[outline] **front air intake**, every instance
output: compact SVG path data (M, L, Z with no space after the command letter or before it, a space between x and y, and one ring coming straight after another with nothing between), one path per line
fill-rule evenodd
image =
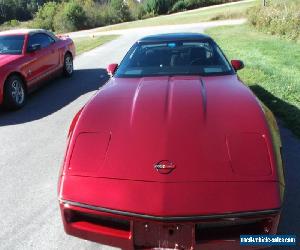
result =
M228 218L220 221L207 222L196 224L195 231L196 242L202 242L216 240L235 240L240 238L240 235L249 234L268 234L272 225L268 219L254 219L242 220L234 218Z
M130 231L130 222L126 220L123 220L110 217L102 217L98 215L85 213L72 210L66 210L65 213L65 217L68 223L74 224L75 223L88 223L97 226L114 229L117 230L126 231Z

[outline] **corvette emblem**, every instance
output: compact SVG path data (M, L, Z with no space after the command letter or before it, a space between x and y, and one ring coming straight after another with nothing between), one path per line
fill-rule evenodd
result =
M168 174L172 172L176 167L175 164L167 160L163 160L159 162L154 165L154 168L161 174Z

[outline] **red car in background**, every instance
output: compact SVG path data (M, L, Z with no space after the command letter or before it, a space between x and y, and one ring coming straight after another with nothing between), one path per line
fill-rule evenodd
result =
M218 46L209 36L188 33L149 36L137 41L129 51L119 66L115 64L109 65L108 72L112 77L74 118L70 128L66 153L59 181L59 201L65 230L68 234L85 239L125 249L248 249L240 244L240 234L276 234L282 205L285 184L281 156L281 142L278 128L273 115L240 80L235 72L245 66L238 60L228 61Z
M47 80L62 73L69 78L73 73L73 60L75 56L75 49L73 41L67 37L57 37L52 33L45 30L35 29L25 29L23 30L16 30L0 32L0 103L9 109L17 109L22 107L26 101L27 94L39 86Z

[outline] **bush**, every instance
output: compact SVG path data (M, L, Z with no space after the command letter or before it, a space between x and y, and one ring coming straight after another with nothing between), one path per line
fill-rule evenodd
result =
M86 16L86 20L85 23L87 28L92 28L101 26L105 25L102 14L103 10L103 5L102 5L99 3L97 3L92 0L82 0L79 2L83 8L84 11Z
M166 14L171 12L175 12L182 11L187 9L191 9L213 5L237 1L238 0L145 0L144 3L144 8L147 15L157 15Z
M12 27L18 27L20 24L21 23L17 20L13 19L13 20L8 21L4 23L3 22L3 26L10 27L14 28Z
M53 18L56 14L58 4L54 2L48 2L38 9L38 12L37 12L32 24L33 27L36 28L41 28L49 30L54 30L53 19Z
M117 22L124 22L132 20L128 5L125 1L121 0L111 0L110 5L112 9L115 13L115 15L117 18L118 19Z
M144 8L143 4L141 4L134 0L128 0L127 2L131 16L133 20L141 19L145 16L146 12Z
M248 22L257 29L264 32L269 33L273 35L278 35L283 37L289 39L295 40L300 38L300 2L292 0L285 1L281 0L279 0L270 3L267 7L259 6L253 7L248 13Z
M234 2L238 0L185 0L186 6L189 9L191 9L203 7L213 5L221 4L225 3Z
M173 6L171 10L171 12L176 12L183 11L187 9L187 5L185 1L183 0L179 0L181 1L176 2Z
M88 25L87 21L87 17L83 8L80 3L75 1L73 1L62 4L62 7L60 11L58 11L54 18L54 22L53 26L55 31L65 32L68 31L74 31L82 29L87 27Z
M172 3L176 1L168 0L147 0L144 2L144 6L145 10L148 14L159 15L168 13L169 11L170 6L174 5Z

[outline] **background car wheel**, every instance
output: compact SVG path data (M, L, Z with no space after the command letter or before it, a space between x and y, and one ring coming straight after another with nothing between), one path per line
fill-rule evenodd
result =
M20 108L23 107L26 101L26 92L23 81L20 77L16 75L12 75L5 81L4 90L4 104L5 108L12 110L15 110Z
M67 53L64 58L64 65L63 70L64 76L69 77L71 77L73 73L74 70L73 65L73 58L71 54L69 53Z

